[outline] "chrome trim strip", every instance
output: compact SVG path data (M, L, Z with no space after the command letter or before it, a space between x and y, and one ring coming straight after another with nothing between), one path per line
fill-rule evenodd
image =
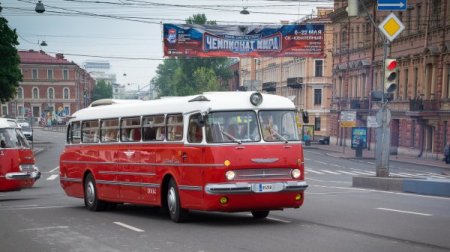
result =
M208 194L227 194L250 193L257 193L251 190L260 183L225 183L221 184L207 184L205 187L205 192ZM282 184L283 188L281 190L274 192L268 192L273 193L287 191L305 191L308 186L305 181L288 181L286 182L272 182L275 184ZM268 183L267 181L263 183Z
M61 163L72 164L93 164L112 165L116 164L121 165L130 165L151 166L174 166L193 167L222 167L226 165L222 164L195 164L175 163L153 163L123 162L108 162L88 161L72 161L62 160Z
M119 175L135 175L150 176L154 176L157 174L150 172L125 172L107 171L100 171L97 173L102 174Z
M64 177L60 177L60 179L61 181L74 182L82 183L82 179L80 178L72 178Z
M279 174L273 173L263 173L261 174L240 174L237 176L242 177L263 177L261 178L267 177L282 176L286 176L286 174L278 173ZM237 171L239 171L238 169Z
M23 172L14 172L10 173L6 173L5 175L5 178L8 180L20 180L32 178L32 177L31 173Z
M181 190L196 191L202 191L202 186L194 186L184 185L180 185L179 188Z
M278 158L252 158L251 161L255 163L271 163L276 162L280 159Z
M116 185L132 186L137 187L144 187L155 188L159 188L160 186L159 184L151 183L130 182L120 181L99 180L98 180L96 180L96 184Z

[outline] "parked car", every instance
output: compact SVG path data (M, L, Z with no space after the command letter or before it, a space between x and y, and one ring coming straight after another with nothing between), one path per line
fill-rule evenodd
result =
M318 140L319 143L325 145L329 145L330 141L330 136L326 136L321 138Z
M33 131L31 127L29 126L21 126L21 130L24 135L25 136L27 140L33 141Z

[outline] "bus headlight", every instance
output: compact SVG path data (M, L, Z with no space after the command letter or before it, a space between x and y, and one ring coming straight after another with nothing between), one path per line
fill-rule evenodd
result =
M250 101L252 105L257 106L258 106L262 103L263 99L262 95L258 92L253 93L250 97Z
M301 174L301 171L298 169L293 169L291 172L291 174L292 178L296 179L300 178Z
M229 180L233 180L235 177L235 172L230 170L231 171L227 171L225 174L225 175L228 181Z

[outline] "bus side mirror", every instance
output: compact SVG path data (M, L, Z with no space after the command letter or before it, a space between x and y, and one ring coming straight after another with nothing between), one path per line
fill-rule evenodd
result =
M304 111L302 113L302 117L303 121L305 124L309 123L309 117L308 112Z

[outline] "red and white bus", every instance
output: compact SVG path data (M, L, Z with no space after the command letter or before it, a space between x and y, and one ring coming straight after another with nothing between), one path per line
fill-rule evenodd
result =
M126 103L112 100L95 102L89 107L74 113L67 127L67 144L60 158L60 182L67 195L84 199L87 208L94 211L104 210L119 203L130 203L159 206L168 211L172 221L183 222L189 210L233 212L250 210L255 218L265 218L271 210L281 210L285 208L298 208L302 205L307 184L304 180L304 163L303 150L297 128L297 112L293 103L285 97L254 92L212 92L199 95L180 97L170 97L156 100Z
M4 118L0 118L0 191L10 191L19 190L25 187L31 187L40 176L39 170L35 165L35 158L30 146L15 120Z

